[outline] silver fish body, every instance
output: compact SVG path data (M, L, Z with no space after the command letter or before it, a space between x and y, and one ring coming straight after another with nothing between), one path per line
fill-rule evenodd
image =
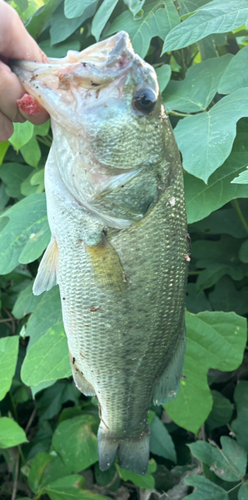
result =
M185 346L184 311L188 253L188 244L182 171L178 151L170 125L162 104L154 69L134 54L127 34L122 32L79 53L71 52L63 60L49 60L48 64L20 63L14 68L26 90L51 113L54 138L47 163L45 177L48 217L52 235L51 242L42 259L34 286L34 293L38 294L59 283L64 325L67 336L73 375L76 385L86 395L97 395L101 414L98 438L100 467L103 471L109 467L117 455L121 466L142 474L146 473L149 454L149 430L147 419L150 402L161 404L173 398L177 392L182 371Z

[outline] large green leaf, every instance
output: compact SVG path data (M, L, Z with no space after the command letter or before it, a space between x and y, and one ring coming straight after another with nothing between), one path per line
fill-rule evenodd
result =
M44 493L48 494L51 500L112 500L108 497L83 489L84 479L81 475L73 475L71 476L67 476L63 478L57 480L51 483L44 488Z
M28 482L31 489L34 493L38 492L42 487L58 479L69 475L70 471L67 467L63 462L60 457L51 454L45 453L38 453L32 461L30 472L28 478Z
M1 142L0 145L0 165L1 165L7 152L9 145L10 144L9 141L5 141L7 142Z
M171 73L171 67L167 64L165 64L156 69L156 70L159 86L161 94L167 85L170 79Z
M238 500L247 500L248 496L248 481L245 481L241 486L238 492Z
M200 440L195 443L188 445L194 457L211 467L215 474L223 480L233 482L241 480L245 474L247 461L247 452L240 446L239 446L235 440L226 436L222 436L220 439L222 449L221 449L214 445Z
M141 19L135 20L130 11L126 11L116 18L115 18L105 36L118 32L117 31L125 30L129 33L134 50L138 54L143 58L145 57L149 48L151 39L156 36L158 36L163 39L170 30L179 23L179 17L176 8L171 0L162 1L160 0L152 0L145 3L144 8L144 13Z
M47 22L49 22L51 15L55 10L61 2L63 0L49 0L46 4L37 11L28 21L26 25L26 28L30 34L33 38L37 39Z
M12 271L20 262L27 263L38 258L47 246L50 232L47 221L45 195L45 193L31 195L15 204L4 213L4 217L8 217L10 221L4 228L0 234L0 274L6 274Z
M33 167L37 167L41 157L41 151L37 140L35 136L33 136L25 145L20 148L21 153L24 159L27 164L32 166Z
M70 376L71 374L71 370L69 360L67 341L62 322L49 329L28 351L23 364L21 372L22 381L29 386L36 386L42 382L48 381Z
M6 417L1 417L0 420L0 448L7 448L19 445L19 444L27 442L27 439L24 431L15 421L10 418Z
M187 15L190 13L194 12L200 8L203 5L209 2L209 0L180 0L178 1L180 8L180 15L183 16Z
M104 27L109 19L118 2L118 0L103 0L103 1L95 15L93 20L92 23L92 33L95 37L98 42L99 40L100 36Z
M248 313L248 287L246 286L242 288L237 290L233 282L229 277L225 276L217 283L213 291L209 295L209 300L214 310L229 311L233 311L240 315L244 315Z
M235 55L229 63L224 72L221 79L219 84L218 91L221 94L228 94L237 90L244 87L248 87L248 77L247 72L243 70L248 66L248 46L246 46Z
M12 312L15 317L19 319L32 312L38 305L41 301L43 297L42 295L36 296L33 294L32 290L33 284L33 280L31 283L27 285L27 287L20 292L16 301Z
M13 336L11 337L5 337L0 339L0 378L1 382L0 389L0 400L4 398L6 394L9 390L11 385L12 379L14 375L16 367L18 351L19 340L19 336Z
M200 8L195 14L194 14L188 18L182 23L174 28L166 37L162 53L166 51L176 50L192 44L213 33L225 33L236 29L246 23L248 18L248 5L246 0L215 0Z
M234 409L234 405L225 397L219 392L214 390L212 391L213 401L213 405L212 410L207 420L207 428L211 430L222 426L230 422Z
M92 416L83 414L83 415L72 418L64 421L59 424L53 436L53 447L71 471L72 472L78 472L89 467L98 460L97 447L97 439L92 430L92 426L95 422L95 420Z
M225 371L230 371L235 369L241 364L246 341L246 319L239 316L232 312L228 313L208 311L195 315L186 312L187 345L185 358L184 375L186 377L181 380L181 385L177 397L172 401L165 404L166 411L174 421L178 425L192 432L197 433L199 429L209 414L211 410L213 402L212 397L207 381L207 375L209 368L213 368Z
M27 121L23 123L14 123L14 132L9 141L18 152L23 146L29 142L33 135L34 125L32 124L28 121Z
M31 302L33 308L33 313L30 317L27 324L26 331L26 336L30 336L29 349L36 342L52 327L58 323L62 321L61 305L60 300L59 290L57 286L54 286L50 291L44 293L40 296L40 300ZM28 293L27 300L27 305L22 304L22 308L27 306L30 310L30 299Z
M157 466L155 460L151 458L148 465L148 469L146 475L143 476L139 474L123 469L118 465L116 463L116 467L118 471L120 477L125 481L131 481L137 486L141 488L152 489L155 487L155 482L154 478L152 474L156 471Z
M152 453L170 460L175 463L177 462L175 447L171 437L165 426L163 424L161 420L155 415L150 425L151 436L150 437L150 449Z
M221 166L230 153L236 134L236 124L239 119L244 116L248 116L248 100L247 89L243 88L238 90L230 95L225 97L214 106L207 112L188 117L180 120L175 130L176 139L183 156L183 166L186 171L203 180L207 183L210 176L217 168Z
M171 80L163 93L165 107L167 111L176 110L188 113L201 111L205 110L212 100L217 91L220 79L225 69L232 57L230 53L220 58L211 58L204 61L202 63L191 66L187 72L184 80L182 81ZM199 80L202 84L198 84Z
M70 19L73 18L77 18L83 15L86 9L97 1L93 0L85 0L82 2L77 1L79 0L65 0L64 5L64 12L66 17Z
M187 496L190 500L229 500L228 493L222 488L208 479L202 476L194 475L195 476L186 477L184 480L186 484L195 488L194 492Z
M231 183L236 184L248 184L248 171L247 169L248 167L246 167L246 170L242 172L236 177L231 181Z
M232 422L231 426L237 440L240 445L248 452L248 428L247 424L248 420L248 381L240 381L235 389L234 398L235 403L237 411L237 418Z
M8 162L10 163L5 163L1 165L0 172L0 177L6 185L6 194L11 197L19 199L23 197L21 193L21 184L29 175L34 170L27 165L16 163Z
M233 208L224 208L214 212L210 215L204 219L191 225L190 228L190 233L197 232L201 233L207 236L210 235L228 234L236 238L243 238L247 236L247 232L239 217L236 210ZM248 204L245 202L245 211L248 210ZM240 200L240 202L247 201L245 200Z
M141 10L145 2L145 0L124 0L124 2L132 13L134 17L141 12L142 16L143 14L143 12Z
M63 9L63 5L60 5L56 12L52 16L50 20L50 26L51 44L57 44L65 40L81 26L85 20L94 15L95 9L96 11L97 1L91 1L82 3L77 1L76 4L84 11L78 16L73 16L72 15L73 19L68 19L65 15ZM68 46L66 51L64 47L64 56L68 50L72 50L70 46ZM56 54L52 57L61 57L61 55Z
M191 175L187 174L184 177L185 191L188 223L199 221L231 200L237 198L248 198L248 185L231 184L231 182L234 177L244 170L244 168L247 164L247 150L245 134L241 134L243 139L233 148L233 151L222 166L210 177L207 185L202 181Z

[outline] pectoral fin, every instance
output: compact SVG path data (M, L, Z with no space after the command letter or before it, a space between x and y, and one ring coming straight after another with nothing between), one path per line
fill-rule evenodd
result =
M86 245L87 250L92 266L93 272L97 281L105 287L114 289L117 291L121 292L125 290L127 282L124 271L121 264L118 254L105 235L103 233L100 243L97 245L92 246Z
M39 266L38 271L33 287L33 291L34 295L40 295L42 292L50 290L53 286L57 284L58 251L56 239L52 236L49 244L43 256Z
M161 405L173 399L176 395L178 391L181 377L183 369L185 352L186 344L186 335L185 330L180 340L177 348L171 360L165 369L155 387L153 397L153 401L154 405Z

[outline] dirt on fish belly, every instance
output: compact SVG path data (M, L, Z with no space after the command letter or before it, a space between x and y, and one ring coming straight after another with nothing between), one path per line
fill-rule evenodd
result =
M102 470L108 469L117 456L120 466L140 474L146 474L149 456L149 429L147 418L150 403L162 404L176 396L180 382L185 350L185 334L184 315L187 268L190 258L186 219L182 170L178 150L159 92L156 74L153 68L134 53L128 35L122 32L81 52L69 51L65 59L51 60L46 64L21 62L14 68L28 93L50 112L52 119L53 141L45 171L45 181L48 217L52 238L40 264L34 287L34 293L39 294L58 283L60 290L64 325L67 336L73 377L78 388L87 396L97 396L101 421L98 432L99 463Z

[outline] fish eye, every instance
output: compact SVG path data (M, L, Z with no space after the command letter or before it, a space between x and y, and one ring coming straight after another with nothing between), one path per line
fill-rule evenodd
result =
M155 106L157 101L157 97L155 92L150 88L142 88L137 91L133 98L132 104L133 104L134 109L140 111L144 114L150 114L153 110Z

